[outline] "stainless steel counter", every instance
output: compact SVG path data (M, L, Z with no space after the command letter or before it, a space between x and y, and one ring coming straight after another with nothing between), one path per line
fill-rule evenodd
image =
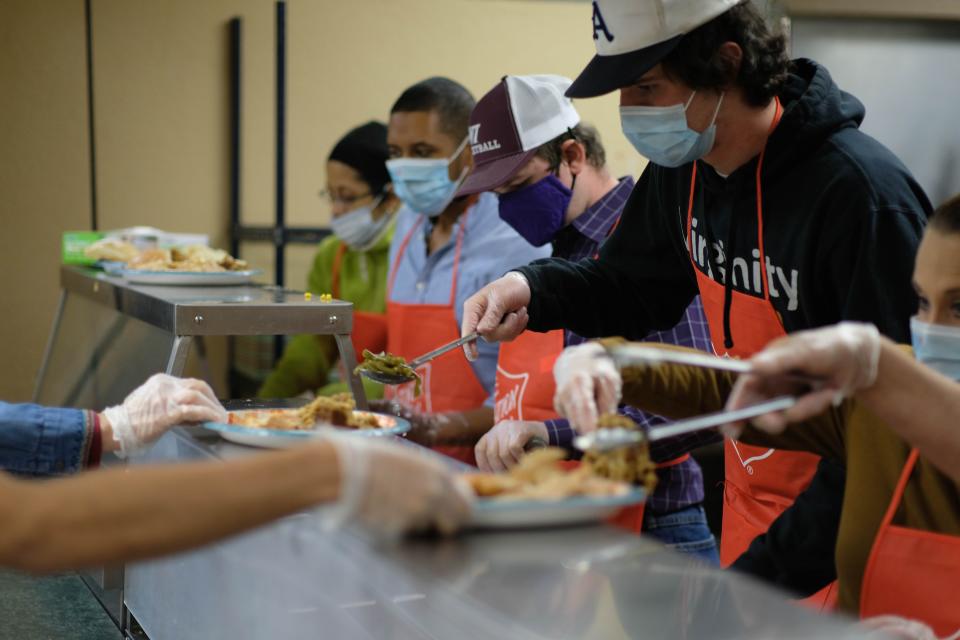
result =
M318 297L306 301L304 292L254 284L227 286L173 286L134 284L92 268L62 266L61 271L61 286L66 291L83 296L115 309L124 315L143 321L175 335L282 335L303 333L322 334L351 333L353 303L337 300L322 303Z
M376 543L353 531L332 534L321 531L316 513L294 516L245 535L189 554L126 567L125 601L130 611L152 640L239 638L450 639L679 638L861 638L859 630L842 619L817 616L789 602L778 593L733 574L706 567L647 540L604 526L509 532L468 532L454 539L413 539L391 544ZM151 461L177 461L257 455L261 452L226 443L199 429L178 429L166 435L144 458Z

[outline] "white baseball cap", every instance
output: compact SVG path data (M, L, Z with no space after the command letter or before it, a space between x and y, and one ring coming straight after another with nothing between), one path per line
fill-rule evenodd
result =
M580 117L569 98L564 95L571 84L571 79L556 75L528 75L524 76L507 76L479 100L472 111L468 132L474 163L473 169L456 194L462 196L494 189L509 180L535 153L539 147L573 128L580 122Z
M732 8L744 0L595 0L592 4L592 27L597 53L567 91L569 97L582 98L599 96L629 85L637 80L657 64L676 47L683 35L704 24Z

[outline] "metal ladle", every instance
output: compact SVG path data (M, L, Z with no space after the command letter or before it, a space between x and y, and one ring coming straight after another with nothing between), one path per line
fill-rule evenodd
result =
M409 362L408 365L414 371L419 367L441 355L466 344L475 341L480 337L478 333L473 333L469 335L448 343ZM367 378L385 385L396 385L406 383L415 379L411 376L360 369L359 374Z

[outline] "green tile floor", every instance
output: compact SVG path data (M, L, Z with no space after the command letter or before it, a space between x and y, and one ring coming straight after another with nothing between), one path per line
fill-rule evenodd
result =
M37 578L0 570L0 639L33 640L120 640L122 635L79 577L71 574L49 577Z

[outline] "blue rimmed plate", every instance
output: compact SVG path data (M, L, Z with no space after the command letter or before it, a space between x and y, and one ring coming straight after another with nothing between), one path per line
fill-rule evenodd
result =
M498 529L528 528L579 525L601 521L614 515L622 508L643 503L646 497L646 491L640 487L630 487L621 494L610 496L580 496L555 500L539 500L479 499L474 503L473 514L469 525L475 528Z
M207 422L202 425L208 429L218 432L225 440L244 445L267 448L285 448L303 443L322 435L322 431L314 430L287 430L249 427L237 424ZM358 415L374 415L381 428L354 429L350 428L337 428L337 432L364 437L373 437L389 435L402 435L410 430L410 422L396 416L371 412L355 411ZM269 411L269 409L253 409L229 412L233 415ZM319 428L332 426L324 423L316 423Z
M120 269L106 269L108 275L123 277L128 283L139 284L174 286L214 286L250 284L254 278L262 273L260 269L253 270L214 272L168 271L153 271L124 268Z
M94 265L102 270L109 275L117 275L126 268L126 263L121 261L98 260Z

